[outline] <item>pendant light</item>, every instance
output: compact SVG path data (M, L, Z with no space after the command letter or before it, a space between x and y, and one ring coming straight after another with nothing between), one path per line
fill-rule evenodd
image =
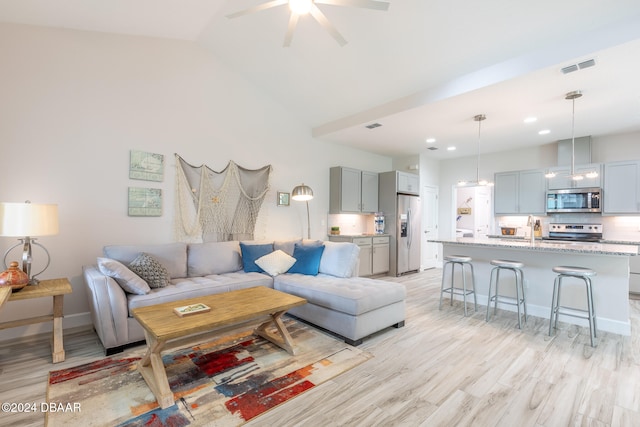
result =
M468 185L475 186L492 186L493 183L484 179L480 179L480 152L481 130L481 123L486 119L486 115L482 114L477 114L479 115L474 116L474 121L478 121L478 128L477 151L476 178L476 180L471 182L465 181L459 181L458 184L460 186Z
M571 162L570 179L577 181L585 179L585 175L575 173L575 100L582 97L582 93L579 89L575 91L569 92L565 95L565 99L572 101L572 132L571 149L572 147L571 156ZM591 171L585 174L587 178L596 178L599 174L595 171Z

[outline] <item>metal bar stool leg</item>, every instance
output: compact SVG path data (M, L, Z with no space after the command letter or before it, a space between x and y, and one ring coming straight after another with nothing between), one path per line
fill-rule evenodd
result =
M549 336L552 336L552 332L554 323L554 316L556 316L557 304L557 292L559 284L560 276L557 276L554 281L554 286L552 296L552 300L550 316L549 329Z
M439 310L441 310L442 306L443 296L445 283L446 267L450 264L452 263L446 261L443 267L443 271L441 283L440 301L439 304Z
M461 268L463 287L463 298L464 310L464 314L465 318L468 314L467 313L467 297L466 278L465 265L461 263Z
M515 278L516 296L516 301L518 320L518 328L522 330L521 315L521 306L520 308L521 303L520 290L521 286L519 286L519 275L517 270L513 269L514 274Z
M490 310L491 304L493 297L491 293L494 277L494 273L497 268L498 267L494 267L491 271L490 276L489 286L488 295L488 299L485 319L488 323L490 316Z
M520 279L522 295L522 303L524 311L524 318L526 324L528 316L527 311L526 300L524 282L524 274L523 270L519 270L520 274Z
M473 291L474 303L474 311L477 312L477 300L475 284L475 275L474 268L472 263L467 264L470 266L471 272L472 287Z

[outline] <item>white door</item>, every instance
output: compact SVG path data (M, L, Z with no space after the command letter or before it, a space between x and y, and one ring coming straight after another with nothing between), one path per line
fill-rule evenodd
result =
M438 254L439 244L435 243L428 243L426 239L438 238L438 187L428 186L424 186L422 194L422 209L423 215L422 219L423 229L423 233L425 237L422 242L422 269L435 268L438 264Z
M485 237L489 234L491 229L490 225L491 219L491 192L490 187L477 187L476 189L475 218L475 222L474 237Z

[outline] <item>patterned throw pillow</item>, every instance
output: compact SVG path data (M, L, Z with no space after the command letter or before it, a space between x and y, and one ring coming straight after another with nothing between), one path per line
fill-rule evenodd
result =
M130 269L148 283L150 288L159 288L166 287L169 283L169 275L165 267L153 257L146 253L142 253L128 265Z
M270 275L275 276L279 274L287 272L296 261L297 260L281 250L277 250L267 255L265 255L255 260L255 264L257 265Z

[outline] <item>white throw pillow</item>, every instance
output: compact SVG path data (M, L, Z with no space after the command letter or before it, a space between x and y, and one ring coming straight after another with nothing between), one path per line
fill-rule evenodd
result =
M261 268L271 276L276 276L289 270L295 263L296 259L290 256L281 250L277 250L255 260L255 264Z
M127 292L140 295L146 294L150 292L150 287L145 281L120 262L107 258L98 257L97 259L98 269L105 275L114 278L119 285Z

